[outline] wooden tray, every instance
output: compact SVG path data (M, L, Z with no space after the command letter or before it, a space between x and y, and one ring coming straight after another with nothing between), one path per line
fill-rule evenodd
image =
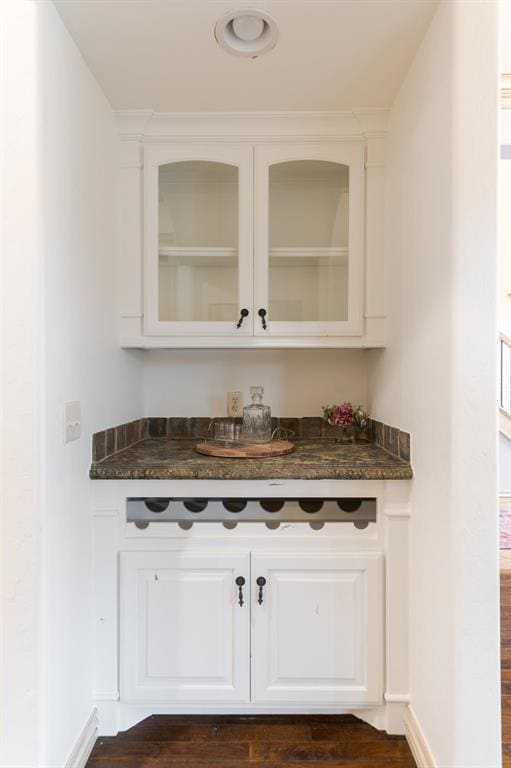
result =
M291 453L295 449L295 445L289 441L285 440L275 440L266 444L246 444L238 446L226 446L214 441L196 443L195 450L199 453L204 455L227 458L261 458L273 456L279 456Z

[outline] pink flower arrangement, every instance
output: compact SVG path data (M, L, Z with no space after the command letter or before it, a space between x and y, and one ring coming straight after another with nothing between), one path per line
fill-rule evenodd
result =
M348 427L353 425L355 421L355 413L354 409L350 403L344 403L337 406L333 406L328 416L328 423L334 426L344 427Z
M369 415L362 406L353 407L351 403L346 402L340 405L323 406L323 417L330 425L345 428L356 425L362 429L366 427L369 419Z

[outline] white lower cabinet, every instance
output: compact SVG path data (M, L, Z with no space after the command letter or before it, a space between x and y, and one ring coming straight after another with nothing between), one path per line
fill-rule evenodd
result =
M378 555L319 554L311 555L265 555L253 554L252 559L252 580L265 579L261 603L258 599L252 603L252 698L254 702L368 705L381 703L382 692L383 642L382 557Z
M248 601L240 608L235 580L241 576L248 586L250 575L250 554L214 554L179 552L129 552L121 554L121 696L125 701L148 702L201 702L205 701L248 702L250 698L250 607Z
M126 701L176 704L182 702L229 703L262 705L365 706L381 703L383 680L383 562L380 554L216 554L180 552L129 552L121 554L121 698ZM240 606L240 588L235 580L244 579Z

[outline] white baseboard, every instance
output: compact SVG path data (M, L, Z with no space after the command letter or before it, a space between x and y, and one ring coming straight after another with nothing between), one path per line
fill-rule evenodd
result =
M437 766L423 732L411 707L408 707L405 716L405 735L418 768L437 768Z
M95 707L91 713L78 737L72 750L65 764L65 768L84 768L91 753L97 737L98 728L97 711Z

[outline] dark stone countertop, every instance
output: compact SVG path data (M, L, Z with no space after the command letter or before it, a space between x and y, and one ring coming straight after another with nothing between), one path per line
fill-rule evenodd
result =
M300 439L295 441L296 447L294 452L285 456L259 459L239 459L210 457L198 454L194 449L197 440L158 438L145 439L130 447L91 466L89 478L124 480L157 479L173 480L182 479L221 479L225 480L286 479L317 480L321 479L352 480L385 480L408 479L413 476L411 465L370 442L339 444L329 439Z

